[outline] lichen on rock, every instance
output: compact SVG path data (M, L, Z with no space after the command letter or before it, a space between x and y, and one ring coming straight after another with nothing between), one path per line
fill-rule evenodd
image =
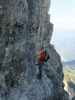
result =
M48 13L49 8L50 4L50 0L12 0L14 1L8 0L0 0L0 100L46 100L68 100L68 97L65 91L64 92L63 77L63 67L61 61L61 59L59 55L51 44L50 42L52 37L53 28L53 24L50 21L50 16ZM48 61L42 65L42 77L40 80L36 78L39 71L39 66L35 63L37 63L37 54L38 50L42 47L44 47L47 51L50 57Z

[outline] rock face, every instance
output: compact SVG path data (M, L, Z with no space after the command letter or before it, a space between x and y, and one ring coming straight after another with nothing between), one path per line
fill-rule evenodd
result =
M50 0L5 0L0 0L0 100L68 100L68 94L64 91L63 80L63 71L60 57L54 48L50 43L51 37L52 37L53 25L54 24L50 23L50 17L48 13L50 2ZM37 53L41 47L45 48L46 49L48 53L50 58L47 62L42 65L42 77L40 80L36 78L39 71L39 66L35 63L37 63Z

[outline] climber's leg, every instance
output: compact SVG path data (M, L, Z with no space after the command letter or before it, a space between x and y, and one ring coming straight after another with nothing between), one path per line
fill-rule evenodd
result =
M42 64L38 64L39 68L39 72L37 76L38 79L41 79L42 77Z

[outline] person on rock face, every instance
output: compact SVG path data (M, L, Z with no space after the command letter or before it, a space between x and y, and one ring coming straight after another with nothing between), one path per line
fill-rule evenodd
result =
M43 49L45 48L41 48L38 53L38 64L37 64L39 67L39 72L37 76L38 79L41 79L42 75L42 67L44 63L48 61L49 57L49 56L46 50Z

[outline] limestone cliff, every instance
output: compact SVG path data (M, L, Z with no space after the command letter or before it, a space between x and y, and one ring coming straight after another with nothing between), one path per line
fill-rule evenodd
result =
M54 24L50 23L50 16L48 13L50 2L50 0L5 0L0 0L0 100L68 100L68 95L69 94L65 93L63 83L63 71L60 57L54 48L50 43L50 42L52 35L53 29L53 25ZM50 58L42 67L42 77L40 80L36 78L39 71L39 67L40 66L36 65L37 61L37 54L38 50L42 47L46 49L48 53Z

